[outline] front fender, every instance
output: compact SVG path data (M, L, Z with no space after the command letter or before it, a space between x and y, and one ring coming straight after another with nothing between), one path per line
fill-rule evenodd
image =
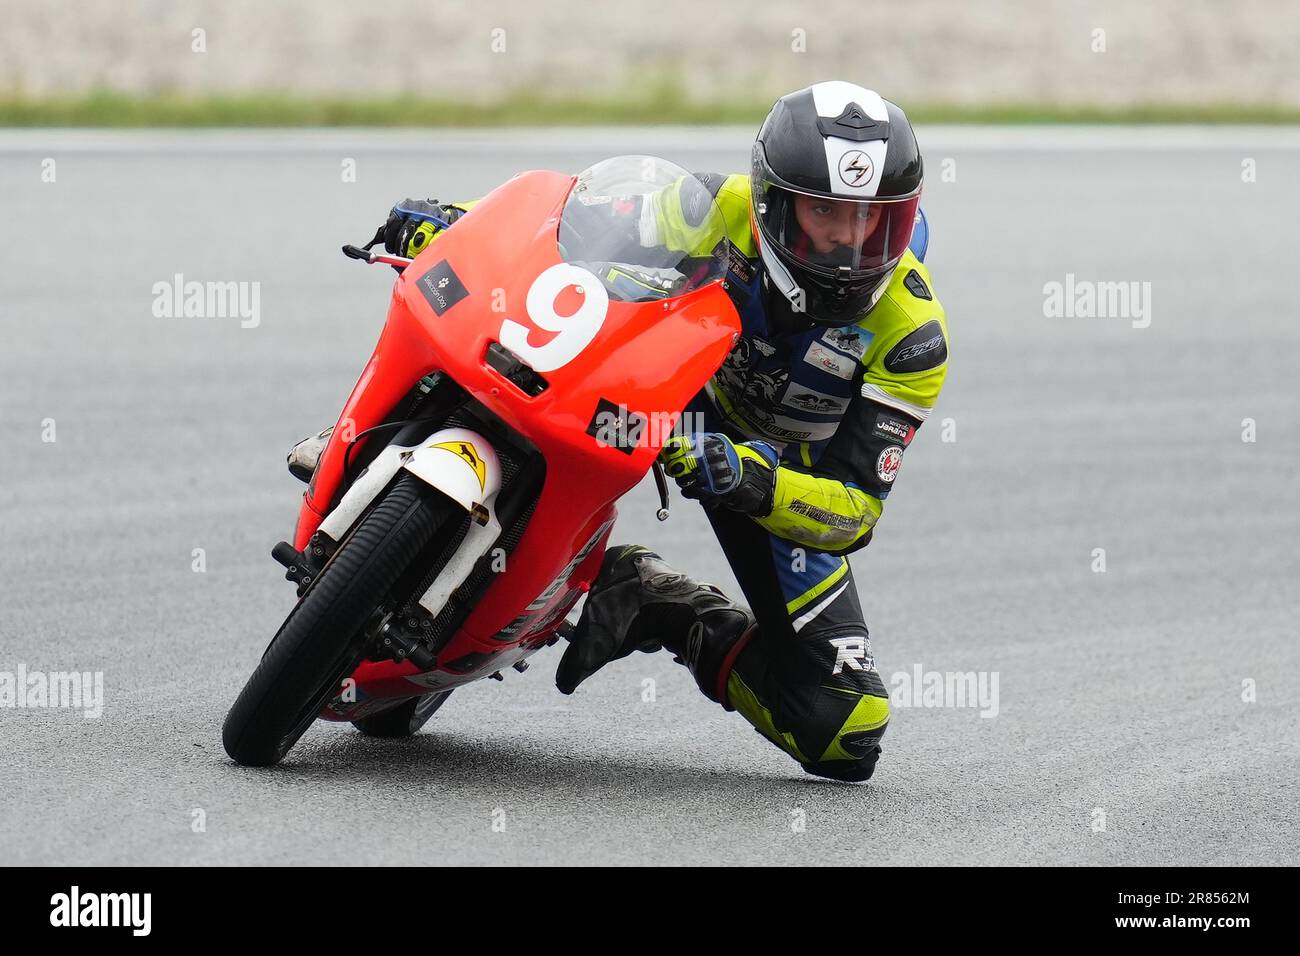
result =
M401 467L441 491L468 511L475 511L476 506L488 508L501 486L501 469L497 453L488 440L478 433L468 429L455 427L441 429L401 456Z
M318 530L336 542L341 542L357 519L400 470L404 468L482 519L484 511L493 515L495 497L500 489L501 473L500 462L493 446L479 433L463 428L443 428L415 445L390 445L385 447L348 489L337 505L321 522Z

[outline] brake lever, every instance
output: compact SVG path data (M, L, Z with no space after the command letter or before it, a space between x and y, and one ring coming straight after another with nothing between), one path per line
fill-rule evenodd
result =
M387 222L378 228L375 235L370 242L365 245L363 249L369 250L384 239L387 227Z

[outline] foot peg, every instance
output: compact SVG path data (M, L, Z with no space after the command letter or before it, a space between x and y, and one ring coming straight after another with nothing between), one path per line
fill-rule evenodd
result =
M315 573L308 563L306 555L296 550L288 542L280 541L272 549L272 557L286 568L285 579L298 585L298 591L300 596L311 581Z

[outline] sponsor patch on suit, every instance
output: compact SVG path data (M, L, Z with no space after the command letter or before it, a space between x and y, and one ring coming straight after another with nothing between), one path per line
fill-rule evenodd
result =
M860 361L864 355L872 334L858 327L851 326L843 328L831 329L823 334L822 341L833 348L847 353Z
M910 443L915 433L915 426L894 415L887 412L880 412L877 416L871 433L877 437L900 443L905 447Z
M782 405L817 414L833 415L842 413L848 406L849 398L830 395L795 383L790 385L782 399Z
M879 480L887 484L893 484L901 461L903 447L896 445L891 445L882 450L877 459L877 476Z
M859 363L853 358L832 349L817 341L812 341L804 357L804 361L832 375L847 380L851 379Z

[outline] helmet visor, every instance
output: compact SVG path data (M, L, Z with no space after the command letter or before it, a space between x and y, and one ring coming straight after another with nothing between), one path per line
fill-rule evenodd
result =
M847 267L855 278L878 275L892 268L902 256L911 239L920 198L918 194L902 199L865 199L835 198L795 191L765 181L755 212L767 240L778 247L797 265L816 273L842 276L841 269Z

